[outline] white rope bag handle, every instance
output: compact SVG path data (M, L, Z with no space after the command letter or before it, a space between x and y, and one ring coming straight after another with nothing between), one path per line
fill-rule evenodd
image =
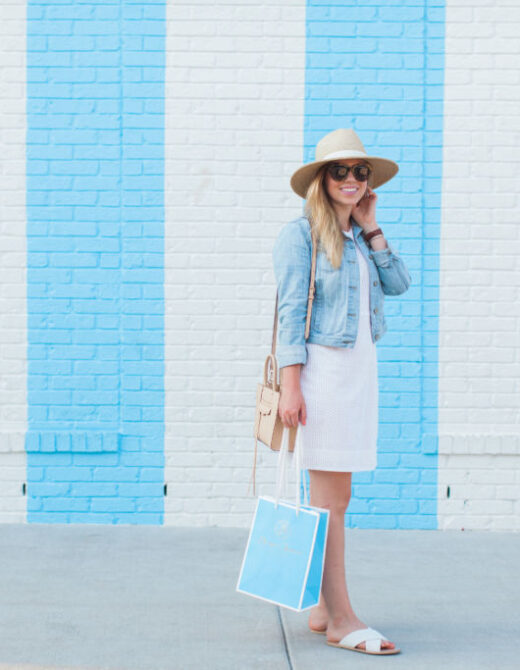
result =
M282 437L281 447L278 455L275 506L277 507L282 494L282 487L284 494L287 489L287 479L286 462L291 456L288 450L289 436L289 429L284 426ZM301 435L301 426L299 426L296 433L295 446L292 456L292 461L295 467L295 502L297 514L299 514L301 503L300 486L301 488L301 460L302 456ZM305 474L303 478L304 500L304 504L309 505Z

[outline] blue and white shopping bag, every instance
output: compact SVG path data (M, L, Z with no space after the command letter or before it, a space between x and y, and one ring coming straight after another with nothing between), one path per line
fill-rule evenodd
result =
M259 495L237 585L237 591L298 611L306 610L318 604L322 581L329 516L329 510L300 504L301 443L300 430L298 430L292 457L296 471L296 501L280 500L281 486L285 482L286 462L290 455L288 451L288 429L284 428L277 470L276 498ZM305 500L308 504L305 482L303 477Z

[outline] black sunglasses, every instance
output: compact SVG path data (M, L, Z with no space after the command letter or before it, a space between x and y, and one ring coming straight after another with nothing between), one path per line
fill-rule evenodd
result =
M334 180L339 182L343 180L347 177L350 170L352 170L353 175L356 180L362 182L368 180L371 172L370 167L363 164L355 164L354 166L350 166L338 164L327 166L327 171Z

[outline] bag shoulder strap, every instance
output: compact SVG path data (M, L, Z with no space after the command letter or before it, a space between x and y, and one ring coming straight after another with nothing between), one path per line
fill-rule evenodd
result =
M311 242L312 250L311 269L308 295L306 324L305 331L305 341L309 336L313 301L315 292L315 276L317 252L317 237L314 229L311 225ZM271 354L274 356L276 352L276 343L278 319L278 290L276 296L276 297L272 339Z
M317 237L313 228L311 226L311 239L312 251L311 268L307 307L307 315L305 331L305 340L309 336L312 306L315 290L315 276L317 252ZM275 361L275 371L277 375L276 357L275 359L278 316L278 291L276 297L273 331L271 353ZM256 468L257 452L258 436L255 429L255 438L254 461L251 478L249 483L248 494L252 481L253 485L253 495L256 495ZM264 385L266 376L266 368L264 365ZM274 385L278 382L275 380ZM297 433L301 432L298 429Z

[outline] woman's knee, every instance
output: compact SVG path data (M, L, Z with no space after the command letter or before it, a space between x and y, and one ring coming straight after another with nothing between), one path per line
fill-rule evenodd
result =
M311 504L330 510L332 514L344 514L350 501L351 495L351 473L344 473L317 471L310 472Z
M343 516L348 508L349 500L345 501L341 500L338 501L334 500L332 501L326 501L320 504L316 504L316 506L330 511L331 516Z

